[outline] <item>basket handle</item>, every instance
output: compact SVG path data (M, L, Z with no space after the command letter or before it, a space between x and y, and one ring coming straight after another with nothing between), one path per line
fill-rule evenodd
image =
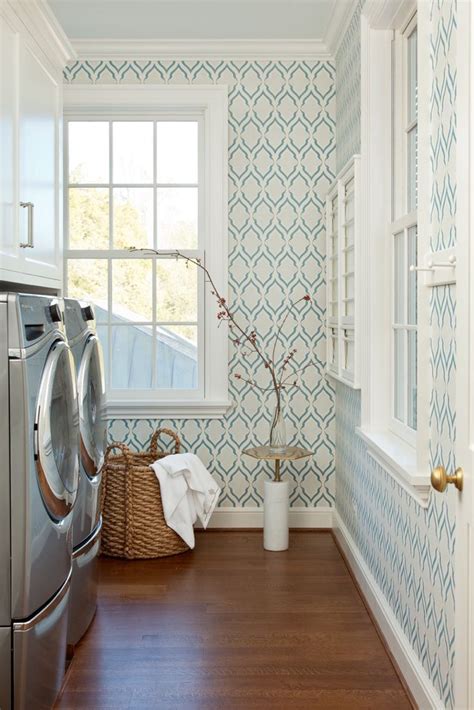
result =
M180 452L181 444L180 440L177 434L173 430L166 428L158 428L154 433L151 438L149 452L154 455L158 455L158 440L161 434L166 434L175 440L175 453L177 454Z
M110 454L116 449L119 449L123 454L128 466L130 463L131 451L126 445L119 442L113 442L107 446L105 453L104 460L104 467L107 462Z
M103 513L106 498L108 493L107 488L107 463L111 453L116 449L120 450L124 456L127 472L129 471L131 462L131 453L129 448L125 445L119 442L112 442L106 449L103 463L101 468L102 476L100 502L100 508ZM130 476L126 475L126 488L128 493L131 485ZM127 494L126 501L126 506L127 506L129 498Z

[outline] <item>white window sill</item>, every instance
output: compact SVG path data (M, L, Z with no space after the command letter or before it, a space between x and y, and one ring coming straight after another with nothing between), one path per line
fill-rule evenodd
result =
M354 381L335 373L331 369L326 369L325 372L326 376L337 382L341 383L350 388L357 390L361 390L360 384Z
M163 419L189 419L193 418L210 419L222 418L232 406L232 402L227 400L219 401L207 401L177 400L163 401L113 400L109 400L106 405L106 419L152 419L156 418Z
M401 487L405 489L420 505L427 507L431 487L429 474L418 469L416 450L391 432L358 427L356 431L366 444L368 455L393 477Z

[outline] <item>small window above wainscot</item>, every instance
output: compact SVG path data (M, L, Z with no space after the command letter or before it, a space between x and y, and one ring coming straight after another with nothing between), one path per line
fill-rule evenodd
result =
M327 374L353 388L359 388L359 304L358 291L360 287L358 264L359 260L360 226L359 212L360 206L360 156L354 155L340 172L328 193L326 207L327 263L326 275L327 293Z

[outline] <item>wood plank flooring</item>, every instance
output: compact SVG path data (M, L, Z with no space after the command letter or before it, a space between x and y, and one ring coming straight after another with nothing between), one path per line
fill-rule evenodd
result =
M386 709L401 710L412 707L330 533L320 532L295 532L290 535L290 551L277 553L263 551L261 532L199 532L195 551L159 560L129 562L104 558L100 560L99 606L94 623L76 650L57 709L119 710L241 710Z

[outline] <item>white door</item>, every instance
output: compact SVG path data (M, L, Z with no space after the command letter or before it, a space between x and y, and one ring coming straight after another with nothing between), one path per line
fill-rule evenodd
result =
M456 320L457 324L456 343L457 370L456 377L456 465L463 468L463 491L457 493L456 514L455 606L455 707L459 710L474 709L474 504L474 309L474 139L474 7L469 2L459 2L458 6L457 63L457 210L456 227L457 235Z
M19 54L19 243L23 245L25 273L51 279L59 279L59 231L59 202L58 197L59 171L60 85L21 37Z
M16 80L18 61L18 35L10 26L4 18L0 17L0 268L12 271L21 271L20 263L22 256L18 243L17 232L17 147L16 132L17 106L17 84Z

